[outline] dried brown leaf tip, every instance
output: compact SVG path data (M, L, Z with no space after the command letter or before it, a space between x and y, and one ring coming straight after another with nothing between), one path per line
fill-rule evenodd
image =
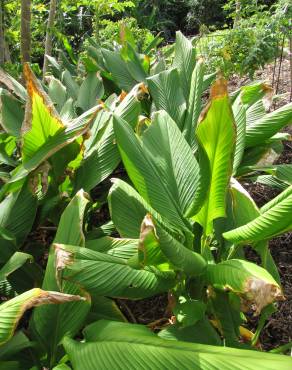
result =
M227 82L223 77L219 77L212 86L211 88L210 95L211 99L225 97L223 96L227 96L228 93L227 88Z
M149 95L149 91L147 86L143 83L140 83L138 86L137 94L137 98L140 99L146 95Z
M280 287L266 282L263 280L253 277L247 280L244 288L245 294L243 299L242 297L242 307L243 311L248 311L252 309L256 312L254 314L255 316L259 315L263 308L269 304L275 302L273 301L278 301L285 300L285 298Z
M118 98L121 103L125 98L127 95L127 91L126 93L123 89L122 91Z
M61 288L61 278L62 270L67 266L72 264L74 260L74 256L73 253L64 249L61 244L54 244L53 247L55 250L55 275L58 286Z
M61 128L65 127L58 113L55 108L53 103L47 95L43 89L40 83L37 79L29 66L29 64L25 62L23 69L28 95L25 112L25 116L23 124L21 130L23 134L24 134L30 130L32 125L32 113L34 101L34 96L37 95L42 99L43 103L51 116L55 119L56 122L59 126Z
M152 218L150 214L146 214L141 224L140 232L140 236L138 245L138 249L143 255L143 261L140 263L145 266L146 262L147 254L146 251L145 246L144 244L147 237L151 234L152 234L154 238L158 239L155 228Z
M39 288L37 293L27 304L25 308L28 309L32 307L38 306L46 304L58 304L70 302L75 301L82 301L87 300L83 297L78 295L74 295L57 292L51 291L45 291L40 289Z

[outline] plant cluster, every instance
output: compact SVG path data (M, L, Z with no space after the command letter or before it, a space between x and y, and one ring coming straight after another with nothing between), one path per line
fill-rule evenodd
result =
M7 301L0 305L0 366L11 369L72 369L82 370L139 368L152 369L235 369L291 369L290 357L260 351L259 336L265 321L276 309L276 302L285 299L277 269L268 247L268 240L291 229L292 194L291 173L281 178L284 190L260 209L238 180L241 176L268 169L257 164L264 154L278 146L285 136L278 132L292 120L292 103L269 113L265 110L271 94L271 88L260 82L244 86L230 97L227 92L227 83L222 76L207 75L204 61L196 58L196 51L191 42L178 31L174 47L157 56L154 52L159 36L141 54L136 49L129 34L125 32L120 45L107 49L92 45L88 47L88 56L73 65L64 56L61 63L50 57L51 74L44 83L37 80L27 63L24 67L26 89L10 76L0 71L1 125L0 148L1 168L0 239L1 249L0 288ZM162 293L168 293L170 310L175 318L173 323L156 333L144 326L127 323L114 298L141 299ZM32 235L48 225L57 227L48 253L41 244L31 240ZM97 199L93 190L113 173L120 164L125 171L121 178L113 178L110 190ZM89 217L105 203L109 204L110 220L100 225ZM244 255L244 245L250 245L260 256L260 265L247 261ZM253 334L246 327L246 312L261 316L256 330ZM211 84L210 99L204 108L202 97ZM32 312L19 324L24 311L33 307ZM269 176L279 176L276 169Z
M209 66L210 70L221 69L227 77L232 74L236 74L241 76L247 75L252 79L256 71L272 61L279 55L283 37L289 37L289 19L291 19L291 7L286 0L285 0L268 9L267 5L256 2L234 1L229 2L223 7L230 12L234 22L234 27L220 31L216 31L210 34L203 31L198 42L198 47L203 56L210 61ZM240 8L236 11L232 11L236 3L241 3Z

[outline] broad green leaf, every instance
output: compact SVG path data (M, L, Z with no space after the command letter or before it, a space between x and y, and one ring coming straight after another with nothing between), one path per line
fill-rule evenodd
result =
M267 173L273 175L271 176L277 179L275 180L280 180L280 181L285 183L288 185L292 185L292 164L282 164L278 165L273 165L270 167L264 168L266 167L260 168L262 167L255 167L255 170L259 171L263 171Z
M194 325L199 321L202 320L205 314L206 307L205 303L199 300L189 299L183 296L178 296L176 304L173 310L173 312L176 317L177 322L183 327L186 327Z
M19 166L13 171L11 179L8 185L15 182L19 181L25 177L31 172L41 165L40 164L62 148L76 140L76 138L88 131L91 124L95 118L97 113L102 109L102 106L97 106L86 112L82 115L72 121L68 127L58 132L54 136L49 138L34 154L30 159L26 162Z
M102 99L102 98L104 94L104 89L101 77L95 73L91 71L87 76L82 83L79 90L76 105L81 108L85 111L91 108L97 104L98 99Z
M147 214L144 218L141 225L140 232L140 236L137 251L139 267L143 268L146 266L154 266L163 271L164 270L166 271L171 269L165 255L162 252L154 224L150 214ZM131 259L134 260L135 257ZM130 259L129 265L131 261Z
M91 298L91 308L86 321L87 323L91 323L98 320L109 320L126 322L127 321L125 317L118 307L118 306L114 300L107 297L92 295Z
M72 370L70 369L72 368L64 363L60 364L59 364L52 369L53 370Z
M168 262L169 260L173 266L178 269L191 276L196 276L202 274L206 267L206 263L202 256L185 247L185 246L175 239L158 225L155 227L151 217L148 213L142 222L141 227L139 246L139 261L142 266L151 265L157 266L161 271L170 269Z
M81 248L73 246L61 244L54 244L56 257L59 261L60 271L60 278L74 282L88 291L92 294L103 296L131 298L145 298L171 289L175 285L174 273L168 272L162 272L157 269L153 268L142 270L137 270L130 267L125 260L102 253L93 251L86 248Z
M61 294L63 293L55 292L45 291L38 288L34 288L0 305L0 345L5 343L12 337L20 319L25 311L31 307L38 306L51 303L55 304L74 301L78 301L82 299L82 297L75 295Z
M235 141L235 129L233 116L228 97L226 81L222 79L218 79L211 89L211 101L202 114L196 132L197 139L207 155L209 160L211 173L211 180L210 187L207 198L202 208L197 216L195 216L195 220L200 223L203 228L206 235L209 235L213 229L213 220L221 217L225 217L225 201L228 185L232 170L232 164Z
M84 246L85 242L84 234L82 230L83 226L83 219L86 207L88 203L88 195L81 189L72 199L68 206L66 208L61 217L58 227L56 235L54 239L54 243L66 243L75 245Z
M6 280L9 275L22 266L29 260L32 261L33 257L29 254L21 252L15 252L0 270L0 281Z
M97 239L89 240L86 241L85 247L95 251L101 252L110 255L120 258L124 259L128 259L135 255L138 249L138 245L139 239L130 239L114 238L107 236L101 238Z
M21 189L15 192L9 194L0 204L0 223L1 227L7 230L15 236L17 245L21 245L30 231L33 225L36 214L38 202L36 196L34 196L29 188L27 181Z
M67 99L67 90L65 86L61 83L61 81L53 77L50 77L48 89L48 94L51 100L57 108L58 113L59 111L60 113Z
M258 217L260 215L260 211L256 204L247 191L243 188L239 182L232 178L231 183L230 189L231 203L231 208L227 217L226 226L225 231L226 231L242 226ZM265 240L264 242L255 243L252 246L261 257L261 264L274 278L280 284L280 279L278 271L274 261L270 253L268 244ZM230 249L228 259L232 257L238 250L238 246L236 245L231 247L231 251Z
M79 86L72 76L68 69L64 69L66 70L62 73L62 79L61 77L62 82L67 89L67 91L69 95L74 101L78 99Z
M50 69L53 71L54 76L60 78L61 76L62 70L62 66L57 62L56 58L53 57L48 55L45 55L45 56L47 59L48 60Z
M284 297L281 289L279 285L267 271L261 267L253 263L237 259L232 259L213 265L208 265L206 274L208 282L216 288L225 291L231 291L239 295L243 300L244 308L247 310L253 308L258 315L261 312L262 308L276 300L282 300Z
M140 228L143 220L147 213L148 213L157 221L167 229L171 228L171 226L167 225L162 221L161 217L132 187L125 182L119 179L113 179L113 185L110 190L108 200L111 217L119 233L122 237L129 238L138 239L140 235Z
M143 56L141 56L136 52L131 44L127 42L123 47L121 50L121 55L123 59L126 63L127 68L132 78L138 82L144 82L146 78L147 75L144 69L142 64L142 60Z
M255 103L247 108L246 111L246 120L247 126L251 126L257 121L261 119L266 115L266 111L262 100L260 100Z
M260 176L255 176L248 178L253 182L259 183L273 188L279 189L281 191L285 190L287 188L288 184L271 175L258 175Z
M200 369L204 370L219 369L229 370L240 369L258 370L260 368L264 368L268 370L273 370L280 367L283 370L287 370L291 368L291 359L284 356L267 354L262 352L241 350L225 347L219 347L176 341L160 339L151 333L146 331L146 327L132 329L133 324L125 324L117 323L116 327L111 323L100 321L94 325L91 331L99 334L88 338L87 343L79 343L67 337L64 339L63 343L72 363L74 370L95 370L99 369L108 370L124 370L126 365L128 369L137 369L141 368L148 369L172 370L183 369ZM111 354L105 357L104 353Z
M177 68L179 75L181 84L184 94L186 100L188 100L190 91L190 87L192 78L192 74L196 64L196 50L191 43L179 30L176 34L176 40L174 50L174 54L173 67Z
M135 135L127 123L115 116L114 127L117 141L123 162L130 178L141 195L155 210L168 219L171 223L180 225L183 227L189 227L185 220L184 215L192 205L199 182L199 166L194 157L190 148L175 124L166 112L157 112L150 127L144 132L141 142Z
M224 238L234 243L254 243L262 240L269 239L275 236L291 229L292 227L291 217L292 207L292 195L291 193L292 185L266 205L261 215L260 215L252 221L244 225L233 230L231 230L223 234Z
M183 133L187 141L194 150L195 146L195 131L201 111L202 105L203 81L205 66L203 61L199 60L196 65L194 70L190 78L190 91L188 100L186 116L183 128Z
M56 256L54 247L52 245L50 251L43 283L43 289L60 291L63 293L76 294L83 297L83 301L70 304L65 304L61 306L52 306L40 307L35 310L30 323L34 336L42 346L47 355L47 361L50 368L54 365L60 355L60 342L65 334L75 335L83 324L90 308L90 296L78 286L69 282L60 283L59 278L59 272L62 265L62 261L60 261L60 255ZM83 221L85 209L88 201L84 192L81 189L73 198L62 214L54 241L60 243L73 243L77 246L83 246L85 242L83 231ZM47 325L49 321L52 325Z
M246 134L246 146L248 147L255 146L262 143L267 139L274 135L285 126L292 124L292 103L289 103L278 109L272 112L267 114L247 127Z
M42 89L36 78L33 74L28 64L25 64L24 69L25 77L27 82L28 98L26 108L25 117L22 128L22 158L24 163L28 162L39 149L52 137L61 131L65 129L64 125L61 121L52 103L49 98Z
M220 346L222 345L222 341L219 335L215 329L206 317L204 317L193 325L184 327L178 324L171 325L164 329L159 332L158 336L163 339L188 342L202 344L206 344Z
M23 101L25 101L27 96L26 90L25 89L20 83L7 73L1 68L0 69L0 83L4 85L10 92L14 94Z
M236 99L232 106L233 113L236 125L236 141L234 157L233 169L233 173L236 173L236 171L242 159L245 147L246 124L246 109L244 103L243 105L244 95L241 93Z
M275 206L282 201L288 198L292 195L292 185L291 185L277 196L271 200L263 206L262 206L260 210L262 214L263 214L274 207Z
M160 246L163 253L176 268L182 271L189 276L196 276L201 275L204 271L206 267L206 262L203 257L199 254L189 249L182 244L171 235L161 228L157 228L157 233Z
M76 116L73 99L71 98L69 98L64 104L61 109L60 114L61 119L65 121L66 122L70 121Z
M260 81L261 82L257 82L241 87L242 102L245 106L247 108L251 107L256 103L266 96L268 98L270 98L273 92L273 88L269 85Z
M117 52L112 51L104 49L102 49L102 55L105 61L105 65L108 70L112 75L114 80L121 90L130 91L137 82L132 76L127 67L126 63Z
M81 187L88 191L97 185L111 174L118 165L120 161L120 155L117 146L113 126L113 120L109 112L101 112L94 123L91 135L93 136L88 141L88 143L85 142L86 148L83 160L79 168L77 169L74 181L75 190L80 189ZM138 117L140 113L140 105L139 98L141 95L141 85L137 85L122 101L115 110L115 114L124 119L134 128L138 121Z
M186 112L186 101L184 97L183 92L181 87L179 75L177 69L172 69L165 71L161 72L158 74L151 77L147 78L148 87L152 98L154 102L156 110L165 110L181 130L183 129L184 120Z
M0 111L1 125L7 133L14 136L18 138L20 137L20 132L22 123L24 118L24 114L23 103L19 100L14 97L10 93L6 92L0 88Z
M11 339L4 344L1 345L0 350L0 359L2 360L12 358L19 352L27 348L30 348L34 346L33 342L29 340L27 336L21 331L19 331L15 333L15 334Z

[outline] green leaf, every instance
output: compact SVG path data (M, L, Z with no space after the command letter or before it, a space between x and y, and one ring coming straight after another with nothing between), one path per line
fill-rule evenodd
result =
M111 174L118 165L120 161L120 155L116 143L113 125L113 120L109 113L102 111L98 116L92 127L91 137L85 144L86 148L83 160L75 175L74 184L75 190L80 189L81 187L88 191L97 185ZM138 121L138 117L140 113L140 103L138 99L141 93L139 84L125 97L115 110L115 114L124 119L133 127L135 127Z
M101 106L93 108L77 118L73 120L67 128L58 132L54 136L49 138L33 155L33 156L24 163L18 167L13 171L12 176L10 180L8 185L16 182L24 178L31 172L37 168L43 162L55 153L67 145L76 140L76 138L87 132L92 122L95 118L97 113L101 110Z
M20 132L22 123L24 118L24 114L23 103L11 95L11 94L0 89L0 111L1 125L7 133L18 138L20 137Z
M275 236L291 229L292 225L291 218L290 216L292 211L292 185L266 205L261 211L263 211L261 215L260 215L252 221L244 225L233 230L231 230L223 234L224 238L234 243L254 243L258 241L269 239Z
M34 288L0 305L0 345L4 344L12 337L15 330L21 317L26 310L37 305L49 304L52 303L54 304L81 300L82 298L80 296L76 296L54 292L50 292L42 290L38 288Z
M177 69L171 69L166 71L161 72L158 74L151 77L147 78L148 87L152 98L154 102L156 110L165 110L170 116L181 130L183 129L184 120L186 111L186 103L180 83L180 78Z
M264 98L266 94L268 98L273 92L273 88L269 85L260 81L261 82L255 82L251 84L241 87L240 91L241 89L242 102L246 107L247 108L251 107L260 100L262 103L262 98Z
M179 75L181 84L184 94L186 100L188 100L189 96L192 77L192 74L196 64L196 49L192 45L191 41L189 41L179 30L176 34L176 40L174 50L174 54L173 67L177 68Z
M137 267L153 266L157 267L160 271L166 271L171 269L165 255L162 252L154 224L150 214L147 214L144 218L141 225L140 232L140 236L137 250L139 266ZM135 257L130 260L129 265L133 261L135 262Z
M173 266L190 276L196 276L202 274L206 267L206 263L202 256L187 248L159 226L158 224L156 228L150 215L148 213L145 217L141 225L141 230L139 246L139 257L141 265L152 265L156 266L161 270L169 270L169 264L167 264L167 258Z
M211 172L211 180L210 187L207 198L201 210L195 219L204 229L205 234L208 235L213 231L213 220L221 217L225 217L225 199L228 185L232 170L232 164L235 141L235 132L234 121L227 93L226 81L219 78L213 86L211 92L211 101L205 110L202 114L201 119L197 127L196 133L198 141L208 156Z
M115 116L114 127L117 141L121 156L129 176L136 188L142 196L155 210L168 219L171 223L180 225L185 228L189 226L184 219L184 215L192 205L199 182L199 166L190 148L175 124L166 112L161 111L156 113L152 125L145 131L141 142L127 124Z
M154 268L150 268L147 270L137 270L130 267L125 260L102 253L93 251L86 248L81 248L73 246L61 244L55 244L56 256L59 261L61 278L77 283L92 294L103 296L131 298L145 298L168 290L174 286L175 282L174 277L174 273L168 272L162 272Z
M82 83L79 90L76 105L81 108L85 111L91 108L97 104L98 99L102 99L102 98L104 94L104 89L102 80L100 76L93 72L92 72L87 75L87 76Z
M25 101L27 96L26 90L25 89L20 83L7 73L1 68L0 69L0 81L10 92L14 94L23 101Z
M262 143L267 139L274 135L285 126L292 123L292 103L289 103L278 109L272 112L267 114L247 127L246 134L246 147L255 146Z
M66 243L75 245L84 246L85 244L85 240L84 235L82 230L83 226L83 220L85 209L88 203L88 195L81 189L72 199L68 206L66 208L61 217L58 227L56 235L54 239L54 243Z
M67 88L67 92L71 98L75 101L78 99L79 86L72 76L70 72L66 69L65 70L62 74L62 79L61 77L62 82L66 87Z
M112 75L114 80L121 90L130 91L137 82L132 76L127 67L126 63L117 52L111 51L110 50L102 49L102 55L105 61L106 68L110 71Z
M39 83L29 67L28 64L25 64L24 71L27 83L28 97L26 108L25 117L22 128L22 158L24 163L28 162L38 150L52 137L65 128L58 115L52 103L49 98L42 89Z
M87 292L83 291L80 287L70 282L61 283L59 279L59 272L63 263L60 259L60 255L56 256L54 247L52 245L50 251L43 283L43 289L60 291L63 293L76 294L83 297L82 302L75 302L71 304L65 304L61 306L48 306L40 307L34 310L30 325L34 336L42 346L44 352L47 353L47 362L50 367L56 364L62 352L60 352L60 342L65 334L75 335L83 324L90 309L90 298ZM60 243L71 243L82 247L85 243L83 231L83 221L85 209L88 201L84 192L81 189L73 198L62 214L54 241Z
M276 300L281 300L284 298L280 286L266 270L256 264L242 260L236 259L231 259L214 265L208 265L206 274L208 282L216 288L225 291L231 291L239 295L243 299L244 307L247 311L251 308L255 309L257 315L261 312L262 308Z
M111 181L115 184L110 189L108 200L111 217L120 235L127 238L139 239L140 233L140 228L143 220L147 213L148 213L161 224L165 225L160 216L132 187L125 182L119 179L114 179Z
M93 295L91 298L92 300L91 309L89 314L87 318L87 323L90 323L99 320L105 320L122 321L126 322L127 321L125 317L120 310L114 300L106 297Z
M98 321L91 330L95 335L89 337L87 343L79 343L67 337L64 339L63 343L75 370L94 370L98 369L109 370L115 369L120 370L125 369L125 364L130 369L149 368L153 369L158 368L161 370L196 369L208 370L225 368L225 370L242 369L258 370L258 368L264 368L268 370L273 370L280 367L283 370L287 370L291 368L291 359L284 356L267 354L262 352L241 350L225 347L210 346L177 341L165 340L156 337L143 326L139 327L135 326L135 330L132 329L133 324L128 324L114 323ZM104 356L105 353L110 354L110 356Z
M233 169L233 173L236 173L236 171L239 166L243 156L245 147L246 125L246 109L243 103L244 95L241 93L236 99L232 106L232 108L236 125L236 141L234 158Z
M0 270L0 281L6 280L7 277L16 270L25 264L28 260L32 262L33 258L30 254L19 252L15 252L6 263Z
M188 299L183 296L179 296L176 304L173 310L173 312L176 317L177 322L181 324L183 328L194 325L205 316L206 304L201 301L192 299Z
M86 241L85 247L90 249L94 251L100 252L120 258L124 259L128 259L135 255L138 249L138 245L139 239L130 239L114 238L107 236L101 238L97 239L89 240Z
M61 83L61 81L53 77L50 77L48 89L48 94L51 100L57 108L58 112L62 112L61 111L67 99L67 90L65 86Z
M237 227L239 227L255 219L260 215L260 211L256 204L253 200L248 192L243 188L239 182L232 178L231 183L230 191L231 201L231 208L227 217L226 226L225 231L231 230ZM260 255L261 259L261 264L274 278L280 284L280 279L278 271L274 261L270 253L268 244L265 240L264 242L255 243L252 246L255 250ZM228 259L232 257L238 250L238 246L236 245L231 247L229 251Z
M222 345L222 341L218 334L207 318L203 317L201 320L197 321L194 325L183 327L177 324L171 325L164 329L159 332L158 335L160 338L170 340L176 340L180 341L196 343L213 345L220 346Z
M195 140L195 131L201 111L202 105L203 81L205 66L203 61L199 60L197 63L195 68L192 74L189 78L191 82L190 83L190 90L187 107L187 111L183 129L183 133L187 141L193 149L196 147Z
M21 189L15 192L9 194L0 204L0 223L1 227L7 230L15 236L17 245L21 245L25 240L33 225L36 214L38 202L36 197L32 194L27 182L23 184Z
M30 341L27 337L22 331L18 331L11 339L0 347L0 359L3 360L11 358L16 355L21 351L27 348L31 348L34 345L32 341Z

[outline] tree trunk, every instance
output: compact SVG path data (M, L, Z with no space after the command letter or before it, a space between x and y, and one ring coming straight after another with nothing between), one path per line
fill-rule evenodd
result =
M29 62L30 62L31 46L31 32L30 28L31 16L31 0L21 0L21 55L22 63Z
M236 0L235 7L236 7L235 10L235 15L233 27L235 28L237 27L241 17L241 0Z
M50 8L48 20L46 35L45 47L45 51L43 67L43 78L44 78L47 71L48 65L48 60L46 57L47 55L50 56L52 55L52 35L51 31L55 21L56 12L57 4L57 0L51 0L50 3Z
M3 7L3 0L0 0L0 65L3 65L5 61L5 52L4 33L4 29L3 12L4 14Z

